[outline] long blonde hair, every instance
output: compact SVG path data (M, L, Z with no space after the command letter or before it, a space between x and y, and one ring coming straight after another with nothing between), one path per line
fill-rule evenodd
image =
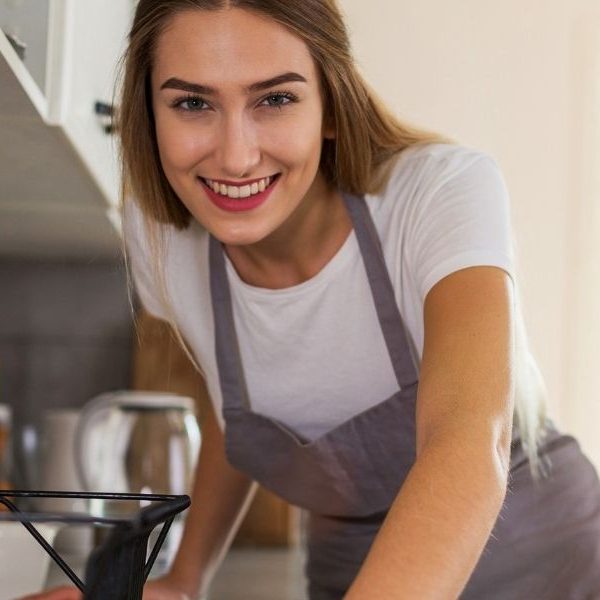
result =
M357 70L352 54L347 30L336 0L140 0L137 6L123 63L122 89L117 127L121 143L122 187L122 207L134 197L143 212L152 255L155 280L175 335L197 369L202 372L181 336L166 290L164 267L164 224L180 230L189 227L191 215L170 185L161 166L157 143L150 87L150 80L157 40L175 15L188 10L216 11L231 8L244 9L266 17L284 26L305 42L319 73L324 102L324 119L333 125L336 136L323 142L320 169L328 183L353 194L377 193L385 184L394 162L405 149L420 144L455 142L445 136L401 122L387 109ZM537 371L529 353L524 327L518 322L517 343L519 353L516 399L516 410L522 436L534 469L537 465L536 440L542 418Z

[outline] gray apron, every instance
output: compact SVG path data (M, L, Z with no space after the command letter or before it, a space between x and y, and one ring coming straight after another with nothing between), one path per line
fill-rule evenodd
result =
M398 392L311 441L306 439L281 422L251 411L235 327L223 248L215 238L210 236L210 284L215 327L215 348L222 395L227 459L232 465L284 499L309 511L306 572L311 600L340 600L354 579L390 507L415 460L416 438L415 412L419 373L411 354L406 331L395 298L379 239L363 197L341 194L355 230L377 314L398 383ZM549 424L545 447L553 465L552 476L534 488L518 436L514 434L511 461L511 489L488 545L461 598L468 600L546 600L589 600L600 596L600 487L594 469L583 455L574 439L560 434Z

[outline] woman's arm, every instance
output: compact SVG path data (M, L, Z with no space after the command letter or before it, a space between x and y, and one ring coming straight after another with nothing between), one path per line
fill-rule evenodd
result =
M436 284L427 296L424 309L425 338L417 401L417 459L389 512L361 570L346 596L346 600L382 600L393 599L448 600L458 597L474 569L500 511L505 494L509 465L514 388L513 309L512 282L504 271L491 267L473 267L453 273Z
M203 421L202 434L202 444L192 494L192 503L188 513L181 543L170 571L166 579L191 598L195 598L205 594L215 573L227 551L256 491L256 485L245 475L230 466L225 457L224 436L218 424L211 402Z

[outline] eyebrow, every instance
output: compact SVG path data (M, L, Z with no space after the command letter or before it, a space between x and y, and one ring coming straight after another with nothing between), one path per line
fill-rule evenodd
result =
M302 82L307 83L306 78L299 74L294 72L288 72L276 76L267 80L262 81L251 84L245 88L246 92L250 93L264 90L283 83L294 82ZM177 78L170 78L161 85L160 89L174 89L186 91L192 93L204 95L217 95L217 90L208 86L196 83L187 82Z

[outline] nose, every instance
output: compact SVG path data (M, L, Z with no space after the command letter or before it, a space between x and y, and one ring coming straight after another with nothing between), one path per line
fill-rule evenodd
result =
M253 172L260 162L261 154L256 132L251 124L245 120L243 115L229 115L223 122L219 132L219 138L217 142L218 154L217 158L224 175L232 179L241 178Z

